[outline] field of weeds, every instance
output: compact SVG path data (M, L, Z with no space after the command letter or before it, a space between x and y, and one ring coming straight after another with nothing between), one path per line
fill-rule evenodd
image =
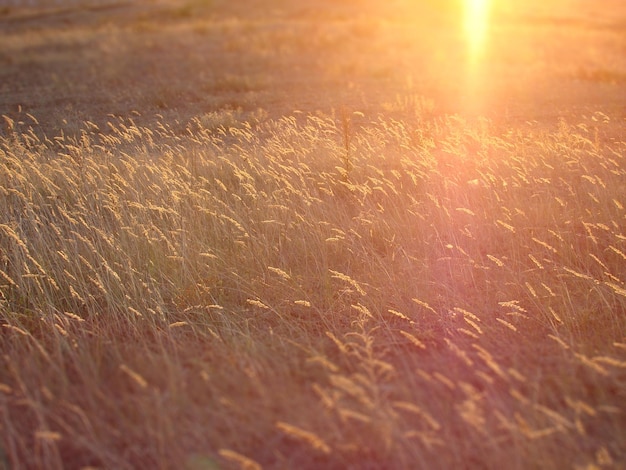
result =
M173 468L182 461L190 468L219 468L222 459L246 468L455 468L464 467L562 468L623 462L626 438L623 403L626 398L625 180L624 142L603 139L603 115L575 126L563 122L555 133L534 129L494 132L487 122L445 118L414 125L381 119L353 130L351 121L298 115L257 126L247 123L213 132L196 122L183 139L163 125L151 130L119 121L108 135L85 132L79 141L41 142L26 133L2 140L2 212L0 226L2 293L2 432L4 457L19 467Z
M436 111L430 98L380 92L381 104L364 107L340 85L318 109L284 111L280 95L257 95L261 109L216 106L193 113L194 106L140 100L132 104L163 107L164 114L150 117L130 109L124 116L106 115L82 102L90 90L80 89L73 105L85 122L56 121L45 103L32 114L36 96L20 96L32 106L6 109L0 143L0 467L17 469L150 468L201 470L234 469L576 469L623 468L626 454L626 142L618 92L589 112L574 114L581 102L572 97L566 117L545 116L543 108L507 119ZM251 81L226 74L212 95L249 93L261 81ZM586 82L590 90L620 92L619 72L612 69L613 83ZM176 7L178 21L193 21L202 1ZM153 34L152 17L143 15L131 28L132 34ZM152 83L126 96L154 96ZM112 81L98 96L112 96L116 80ZM309 96L311 90L294 85L295 96ZM19 32L12 31L12 48L20 48ZM16 58L12 74L22 71Z

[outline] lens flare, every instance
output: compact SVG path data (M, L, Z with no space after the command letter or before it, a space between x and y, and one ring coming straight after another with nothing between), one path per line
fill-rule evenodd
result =
M472 114L481 114L487 110L489 94L487 88L488 75L485 68L484 57L487 45L490 10L490 0L464 0L464 25L465 41L467 46L466 77L463 102L466 107L466 111Z
M469 59L473 63L477 62L484 51L487 33L490 4L490 0L465 0L465 19L464 26L466 39L468 46Z

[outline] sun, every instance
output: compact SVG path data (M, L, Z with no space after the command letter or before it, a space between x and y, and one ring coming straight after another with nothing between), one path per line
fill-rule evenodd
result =
M464 26L465 38L468 45L468 50L470 61L476 63L484 51L486 40L489 18L490 0L464 0Z

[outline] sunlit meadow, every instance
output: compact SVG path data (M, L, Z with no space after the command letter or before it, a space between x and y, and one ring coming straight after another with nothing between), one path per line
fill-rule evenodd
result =
M0 467L12 468L319 469L577 469L622 468L626 459L626 144L623 119L601 109L541 123L533 119L500 121L476 113L490 108L479 68L484 31L464 26L473 57L459 65L473 94L457 113L436 113L433 101L418 94L397 95L374 112L353 101L335 109L281 113L220 107L183 121L156 116L152 122L139 112L85 121L71 132L48 133L49 125L25 110L4 114L0 146ZM247 93L258 84L230 77L221 82L229 94L237 84ZM468 7L468 15L487 15Z

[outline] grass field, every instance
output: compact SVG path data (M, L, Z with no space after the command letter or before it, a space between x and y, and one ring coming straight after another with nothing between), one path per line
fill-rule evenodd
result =
M588 469L626 469L626 6L617 0L529 2L522 7L501 0L493 5L483 46L471 56L460 2L247 0L239 1L155 1L0 8L0 354L0 469L106 469Z

